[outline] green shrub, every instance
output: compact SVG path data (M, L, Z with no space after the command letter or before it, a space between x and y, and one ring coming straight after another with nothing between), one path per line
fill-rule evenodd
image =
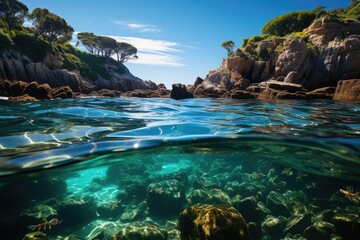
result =
M100 56L93 55L79 50L74 48L71 44L67 43L62 45L57 45L57 51L61 52L64 59L64 63L63 67L70 71L75 70L79 70L82 75L91 79L96 79L99 75L103 78L109 80L111 76L108 72L104 66L105 62L106 62L104 57ZM110 59L110 64L115 65L118 69L117 73L127 73L128 71L126 67L123 64L112 59Z
M50 44L43 40L34 38L31 34L24 31L13 31L11 36L13 40L14 44L12 47L15 50L30 57L34 62L38 62L42 61L48 52L53 52L54 50Z
M313 11L300 11L298 12L294 12L279 16L273 19L266 23L262 30L262 34L267 34L279 36L285 36L291 33L295 32L299 32L310 25L315 19L317 14Z
M348 10L346 14L346 17L358 20L360 20L360 3L358 3L358 4Z
M302 39L306 42L308 41L309 37L310 36L303 32L295 32L287 36L292 37L298 37Z
M263 35L256 35L250 38L247 38L243 40L242 47L244 47L251 43L255 43L265 40L271 39L277 36L266 34Z
M10 36L6 34L0 29L0 50L4 50L10 48L13 43L13 42Z

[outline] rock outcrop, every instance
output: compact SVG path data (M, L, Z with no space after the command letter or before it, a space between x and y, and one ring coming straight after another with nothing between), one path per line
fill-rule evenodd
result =
M30 58L15 51L6 51L0 58L0 93L2 96L17 97L26 94L37 99L45 99L71 97L75 95L69 93L73 92L85 94L89 94L94 91L98 92L105 89L112 91L116 91L125 92L139 89L152 90L157 90L160 88L153 82L148 80L144 81L134 76L125 68L125 72L120 74L116 66L110 65L106 65L105 67L110 75L110 79L103 79L100 75L95 79L89 79L83 76L77 71L71 72L62 68L64 60L59 53L48 53L41 62L33 62ZM43 92L55 91L55 89L64 89L66 93L60 92L56 94L45 96L40 94L40 89L34 94L35 88L39 88L35 84L42 86L47 85L49 89ZM24 91L28 83L28 90ZM13 84L8 85L9 81Z
M344 80L339 82L336 89L334 97L334 100L343 100L360 101L360 79L355 79L357 80Z
M183 84L173 84L172 87L172 89L170 93L170 97L174 99L179 100L189 98L193 98L193 97L192 93L188 92L188 91L185 85Z
M223 207L211 205L196 205L185 209L180 215L178 221L178 225L180 232L181 239L217 240L242 239L246 240L251 239L247 225L244 219L234 207Z
M303 31L306 38L302 38L290 36L286 37L278 37L249 44L243 48L236 50L232 56L222 62L218 69L210 71L203 82L195 81L193 94L196 97L224 97L244 99L254 98L269 99L312 99L317 98L328 99L333 97L334 89L340 80L355 79L360 79L360 22L355 20L342 20L326 17L316 21ZM297 89L289 88L291 84L299 85ZM329 87L333 90L323 91L324 87ZM347 99L357 99L352 96Z

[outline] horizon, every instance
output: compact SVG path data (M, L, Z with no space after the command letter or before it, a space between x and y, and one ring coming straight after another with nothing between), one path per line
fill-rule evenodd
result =
M28 6L30 12L37 7L46 8L63 18L74 28L75 32L92 32L97 35L112 37L118 41L128 42L137 48L139 59L124 63L132 74L144 80L150 80L158 84L163 82L169 89L173 83L193 84L197 76L205 78L208 72L219 67L222 61L227 55L226 51L221 47L221 43L228 40L234 41L237 47L241 47L243 39L261 34L262 27L270 20L280 15L299 10L311 10L320 5L326 6L326 10L337 8L345 8L350 4L350 0L344 2L319 0L308 2L296 0L289 3L282 0L277 0L278 4L269 1L257 0L244 3L240 3L235 0L199 0L195 2L156 0L152 1L140 0L130 2L109 0L102 4L81 0L74 2L37 0L36 2L28 0L21 1ZM73 37L72 44L77 41Z

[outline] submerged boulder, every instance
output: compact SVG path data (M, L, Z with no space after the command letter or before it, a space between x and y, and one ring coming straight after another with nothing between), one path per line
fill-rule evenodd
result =
M232 207L208 205L196 205L185 209L180 215L178 221L178 227L180 231L180 236L182 240L246 240L251 239L247 225L244 219L236 209Z
M166 230L153 224L145 222L134 222L129 224L116 234L114 235L114 239L117 240L167 240L168 238L168 234Z
M150 213L160 215L168 215L175 214L179 213L185 204L186 204L185 189L184 185L180 182L176 180L166 180L161 182L151 183L149 186L147 192L147 201Z
M59 219L63 220L62 225L68 227L74 227L75 225L89 222L96 218L96 204L93 198L89 197L78 197L80 198L66 199L61 202L58 209L58 213Z

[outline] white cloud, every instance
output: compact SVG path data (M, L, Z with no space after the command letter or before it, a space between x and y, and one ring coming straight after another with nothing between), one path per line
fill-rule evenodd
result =
M146 33L159 33L163 31L159 28L159 27L155 25L138 23L134 21L115 21L112 23L114 23L124 28L130 29L137 32Z
M129 62L136 64L154 65L163 66L182 67L186 66L182 61L182 59L178 56L182 51L179 44L175 42L173 42L162 40L158 40L142 38L133 37L117 36L109 36L119 42L126 42L134 46L138 49L138 54L137 54L139 58L136 60L130 60Z

